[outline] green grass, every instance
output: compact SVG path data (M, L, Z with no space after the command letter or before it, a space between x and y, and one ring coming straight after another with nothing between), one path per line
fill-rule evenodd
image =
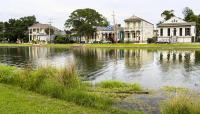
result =
M106 100L108 105L109 103L110 105L110 101L100 97L87 93L80 88L80 82L76 73L74 66L69 66L68 68L58 69L51 67L42 67L35 71L18 69L14 67L7 66L1 65L0 68L0 82L3 83L18 86L27 90L33 91L44 95L50 96L54 98L64 99L65 100L74 102L80 105L95 107L99 107L98 105L102 106L102 105L106 106ZM76 90L80 92L74 92L71 90Z
M67 101L68 102L72 102L78 105L88 107L92 107L96 109L102 109L109 112L115 112L115 114L126 114L130 113L121 109L116 109L112 107L113 101L114 100L110 98L98 93L94 93L88 92L88 90L82 85L84 85L79 79L76 73L75 66L71 65L66 68L59 68L59 69L52 67L42 67L37 70L19 69L15 67L0 65L0 83L2 83L20 87L24 89L28 90L44 95L54 98L56 98Z
M38 94L34 93L35 92L26 91L20 88L6 85L2 84L0 84L0 113L3 114L111 114L111 113L104 110L100 110L92 108L79 106L74 103L68 102L61 100L52 98Z
M185 43L169 44L141 44L125 43L120 43L116 44L45 44L40 46L49 47L54 47L63 48L78 47L76 46L80 47L95 48L136 48L153 49L200 49L200 44L198 43ZM31 44L0 44L0 46L34 46Z
M99 47L106 48L137 48L152 49L200 49L200 44L192 43L185 43L169 44L141 44L125 43L120 43L116 44L85 44L85 47L94 47L99 48L97 47L101 48Z
M23 47L32 46L32 44L23 44L9 43L0 43L0 46L3 47L10 47L8 46L17 47Z
M177 96L173 98L162 103L161 108L161 113L164 114L200 114L200 100L197 98L191 96L185 95L181 95Z
M163 90L169 92L183 92L184 93L189 92L189 89L180 87L169 86L165 86L161 88Z
M102 88L115 89L122 89L120 90L128 89L134 91L142 91L142 87L140 85L135 83L136 84L129 84L119 81L104 81L99 83L96 85Z

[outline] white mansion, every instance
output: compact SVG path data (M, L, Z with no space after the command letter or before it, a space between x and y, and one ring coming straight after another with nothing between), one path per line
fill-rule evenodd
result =
M29 29L29 42L33 41L48 42L52 42L54 40L55 36L55 34L57 34L62 31L58 29L57 28L52 26L48 24L44 24L38 23L36 24L35 24L31 26L27 29ZM49 30L49 28L54 30L54 33L49 35L49 34L45 32Z
M165 21L157 26L158 28L158 42L166 42L170 43L183 42L183 43L192 42L193 39L193 42L196 42L194 41L196 30L195 26L196 26L194 22L187 22L180 18L176 17L172 17L172 18L166 21Z
M154 24L151 23L143 19L136 16L133 16L129 18L124 20L125 22L125 28L124 33L125 31L125 36L124 41L127 42L131 42L144 43L142 42L146 43L148 38L152 38L154 35Z

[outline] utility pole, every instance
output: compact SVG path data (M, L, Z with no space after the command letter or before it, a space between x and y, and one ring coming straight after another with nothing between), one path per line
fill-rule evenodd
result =
M3 34L3 40L4 42L4 38L5 34L4 36L5 32L5 24L3 20L3 32L2 30Z
M117 32L117 27L115 17L116 16L114 10L112 15L113 17L113 21L114 27L113 25L114 29L114 38L116 44L118 39L117 35L118 37Z
M51 29L52 19L50 17L49 22L49 38L51 44Z

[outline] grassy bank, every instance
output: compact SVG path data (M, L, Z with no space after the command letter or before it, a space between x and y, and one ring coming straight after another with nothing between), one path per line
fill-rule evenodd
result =
M200 44L189 43L185 43L169 44L130 44L120 43L118 44L87 44L83 45L86 47L101 48L137 48L152 49L200 49Z
M35 71L26 69L24 70L13 67L8 66L0 65L0 83L2 83L20 87L26 90L32 91L37 93L62 100L69 102L75 103L77 105L81 106L88 107L100 110L103 110L110 113L121 114L138 113L140 112L131 112L120 109L113 108L112 105L115 101L113 100L115 99L113 94L117 94L115 92L107 91L106 87L96 86L99 88L94 88L93 85L86 83L81 82L78 77L75 70L75 67L72 65L67 68L62 68L58 69L51 67L43 67L36 70ZM126 85L126 88L130 86L130 90L135 91L133 90L139 89L134 85ZM99 89L106 91L109 92L105 95L102 93L97 92L98 90ZM123 87L116 87L118 88L123 92L122 88L125 88ZM110 82L108 83L112 83L114 82Z
M88 82L84 82L80 81L76 73L75 67L72 65L66 68L42 67L37 70L19 69L15 67L0 65L0 107L0 112L5 114L18 113L34 113L32 114L41 113L48 113L57 114L64 113L75 114L79 113L94 114L140 114L142 113L137 111L131 110L126 110L120 107L114 107L114 104L122 101L126 98L135 94L142 94L143 98L149 98L146 96L151 96L154 94L148 95L149 93L144 91L142 87L138 84L128 84L123 82L117 81L106 81L98 83L94 85ZM188 90L183 88L177 87L166 86L162 88L165 92L178 93L173 98L162 101L160 109L163 114L196 114L200 113L200 106L199 95L194 96L188 92ZM138 105L138 100L135 101ZM148 99L146 99L148 103Z
M0 84L0 113L3 114L110 114L109 112L96 109L87 107L83 107L75 104L75 103L68 102L61 100L52 98L45 96L39 95L41 94L36 94L36 93L24 90L18 87L8 86L9 85Z
M200 44L198 43L185 43L169 44L141 44L125 43L120 43L116 44L52 44L40 45L24 44L0 44L0 46L16 46L14 47L19 46L35 46L50 47L67 48L74 47L78 47L95 48L135 48L152 49L200 49Z

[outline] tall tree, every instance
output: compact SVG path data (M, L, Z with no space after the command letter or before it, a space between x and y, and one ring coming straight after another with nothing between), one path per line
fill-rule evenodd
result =
M28 27L34 24L34 23L38 23L36 21L36 17L34 16L26 16L28 17L23 17L19 19L9 19L8 22L6 22L4 23L5 27L5 37L8 38L9 41L12 42L16 42L18 38L19 39L23 39L24 41L28 41Z
M4 36L4 23L2 22L0 22L0 40L1 42Z
M183 11L184 19L185 21L190 22L195 22L196 24L196 36L200 36L200 15L196 15L193 11L193 10L188 7L186 7L186 9L185 7Z
M193 18L195 14L194 14L193 10L188 7L185 7L183 11L184 19L186 21L191 21L191 16L193 16Z
M166 21L175 16L174 14L174 10L167 10L163 11L163 13L161 14L162 18L163 16Z
M107 26L108 24L108 22L105 17L97 12L96 10L87 8L85 9L78 9L72 12L65 24L66 27L76 31L80 36L85 36L87 39L87 41L89 37L91 37L96 30L94 26Z

